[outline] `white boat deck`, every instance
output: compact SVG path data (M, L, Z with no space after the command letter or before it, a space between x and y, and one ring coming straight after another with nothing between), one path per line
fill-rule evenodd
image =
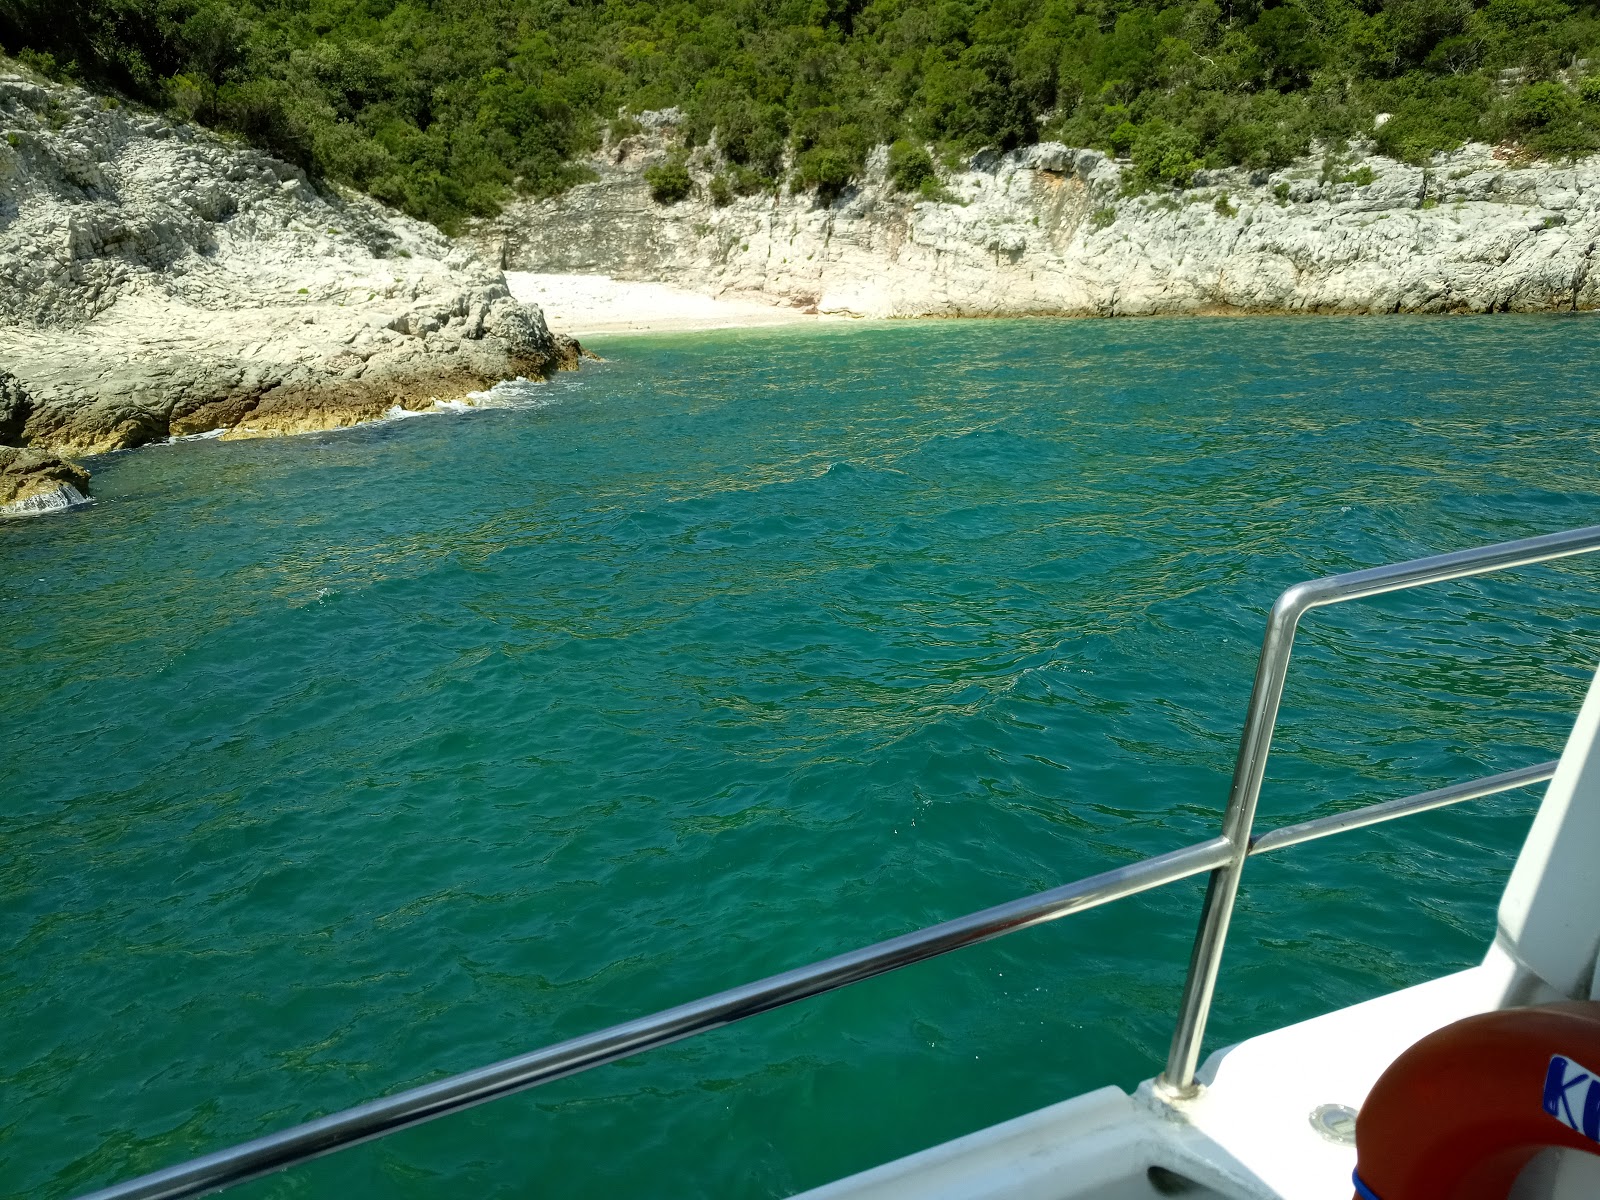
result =
M1457 1020L1497 1008L1513 979L1515 964L1493 949L1487 962L1480 966L1264 1034L1212 1055L1199 1076L1204 1088L1194 1100L1173 1102L1168 1110L1173 1120L1187 1125L1238 1165L1237 1194L1295 1200L1350 1200L1356 1156L1353 1138L1342 1143L1320 1134L1310 1118L1321 1105L1340 1105L1357 1112L1380 1075L1410 1044ZM1146 1083L1138 1097L1152 1107L1167 1108Z
M1254 1038L1210 1056L1200 1076L1205 1088L1195 1100L1171 1103L1159 1099L1148 1082L1133 1096L1109 1086L806 1193L796 1200L1001 1200L1135 1200L1179 1194L1197 1200L1220 1196L1252 1200L1350 1200L1355 1156L1354 1143L1340 1144L1318 1134L1309 1116L1325 1103L1358 1109L1375 1081L1394 1058L1417 1039L1457 1019L1496 1008L1514 971L1512 962L1500 954L1484 965Z

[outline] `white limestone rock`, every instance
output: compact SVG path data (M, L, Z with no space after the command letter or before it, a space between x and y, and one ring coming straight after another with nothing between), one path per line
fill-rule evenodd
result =
M1363 145L1326 170L1320 157L1277 172L1204 171L1187 192L1123 194L1124 166L1100 153L1047 142L1005 154L985 150L944 183L952 199L945 203L893 192L881 150L869 156L866 180L828 207L806 194L756 195L716 208L705 185L718 164L703 147L688 162L701 187L686 201L666 208L651 201L642 170L674 149L677 133L664 126L599 152L590 163L598 178L554 199L520 203L475 230L475 239L507 267L549 274L591 273L667 283L714 295L748 295L829 312L878 317L911 316L1245 312L1468 312L1592 308L1600 301L1590 267L1600 226L1600 158L1569 165L1507 161L1488 146L1471 145L1420 168L1367 154Z
M297 166L75 88L29 79L0 63L0 364L28 398L24 414L0 386L0 441L86 455L220 426L239 436L338 426L463 395L519 375L535 378L578 361L579 347L547 330L541 311L511 299L502 273L430 226L401 216L368 198L310 180Z

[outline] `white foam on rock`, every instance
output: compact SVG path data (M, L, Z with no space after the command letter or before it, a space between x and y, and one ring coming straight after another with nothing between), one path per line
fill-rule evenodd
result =
M215 439L223 436L228 431L225 426L214 429L192 434L170 436L158 445L168 445L194 441Z
M62 483L50 491L36 494L23 499L0 505L0 517L14 517L31 516L63 511L91 504L92 500L70 484Z
M555 401L547 395L529 395L519 385L544 387L541 383L520 378L497 384L489 390L473 392L462 398L433 401L430 407L422 409L407 409L397 405L390 406L377 421L383 422L450 413L463 414L490 409L534 408L547 406ZM346 428L358 428L363 422Z

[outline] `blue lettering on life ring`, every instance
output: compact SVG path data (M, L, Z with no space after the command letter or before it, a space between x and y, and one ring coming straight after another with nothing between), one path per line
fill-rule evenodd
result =
M1543 1107L1545 1112L1576 1132L1593 1141L1600 1142L1600 1074L1557 1054L1550 1059L1543 1090Z

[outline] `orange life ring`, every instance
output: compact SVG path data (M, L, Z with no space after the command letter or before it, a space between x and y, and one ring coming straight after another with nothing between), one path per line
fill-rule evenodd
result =
M1570 1002L1536 1007L1501 1010L1467 1018L1428 1035L1404 1052L1381 1076L1361 1108L1356 1121L1356 1200L1504 1200L1522 1167L1544 1147L1559 1146L1600 1154L1600 1002Z

